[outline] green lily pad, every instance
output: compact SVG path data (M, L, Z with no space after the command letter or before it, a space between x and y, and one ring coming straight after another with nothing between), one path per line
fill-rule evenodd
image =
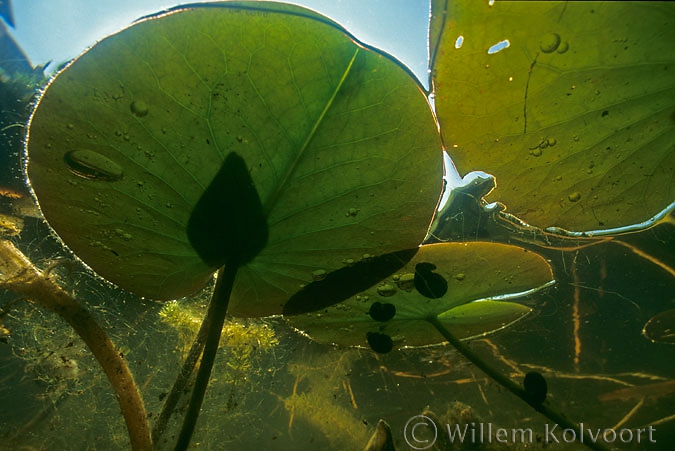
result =
M399 347L432 345L446 340L432 327L428 320L435 317L457 338L468 338L487 334L502 329L528 314L532 310L524 305L506 300L504 295L521 293L544 286L553 280L551 267L541 256L515 246L493 243L474 242L470 243L443 243L422 246L414 257L395 274L341 303L329 307L319 312L286 317L291 325L318 341L344 345L370 347L382 353Z
M512 213L531 225L542 227L555 226L570 230L585 231L625 226L642 222L656 215L675 200L674 170L675 166L675 46L675 4L655 2L498 2L459 0L434 2L432 30L433 79L436 95L435 102L444 140L458 169L463 173L481 169L494 175L498 185L488 199L502 201Z
M231 314L251 316L280 313L287 298L319 273L333 271L366 254L376 255L415 247L423 240L441 190L442 161L440 136L423 89L400 64L387 55L365 47L332 21L302 8L271 3L228 2L192 6L143 20L99 42L57 75L43 94L30 121L27 173L46 219L68 246L100 275L124 288L149 298L166 299L188 295L201 287L235 253L244 264L238 271L230 307Z

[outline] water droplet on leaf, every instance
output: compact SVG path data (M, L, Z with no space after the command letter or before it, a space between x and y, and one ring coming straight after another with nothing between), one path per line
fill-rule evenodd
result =
M315 281L319 281L324 280L327 274L325 270L321 269L320 269L312 272L312 279Z
M566 41L561 43L556 51L560 54L564 54L569 48L569 43Z
M556 33L549 33L543 37L540 44L540 48L542 52L547 53L551 53L555 51L559 47L561 40L560 36Z
M147 115L148 113L148 106L144 101L140 100L136 100L131 103L130 108L132 113L138 117L143 117Z
M396 287L390 284L385 283L385 284L380 285L377 287L377 291L380 296L387 297L392 296L397 292Z
M414 284L415 274L413 273L407 273L399 276L396 282L399 289L407 291L411 291L414 289L415 283Z
M568 195L568 197L569 201L574 202L576 202L580 200L581 198L581 194L578 192L574 192Z
M96 152L88 150L76 150L65 153L64 160L69 170L79 177L92 180L111 181L120 180L123 176L123 171L122 167L110 159Z

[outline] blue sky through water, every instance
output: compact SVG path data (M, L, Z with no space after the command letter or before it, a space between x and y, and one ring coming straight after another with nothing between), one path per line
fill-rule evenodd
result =
M16 27L10 32L35 66L53 60L49 68L53 70L60 63L75 57L102 38L127 26L138 18L185 2L164 0L13 0L13 8ZM426 87L428 58L427 41L429 10L429 0L300 0L286 2L302 5L325 15L341 24L361 41L390 53L409 67Z
M41 65L51 61L47 71L53 70L62 63L77 56L103 38L126 27L139 18L181 4L196 2L164 0L16 0L12 2L15 27L9 31L34 65ZM308 7L339 23L362 42L389 53L409 68L428 89L428 32L430 0L287 0L286 2ZM461 185L461 178L452 169L452 165L446 153L446 180L450 186ZM449 193L445 192L441 205L445 202Z

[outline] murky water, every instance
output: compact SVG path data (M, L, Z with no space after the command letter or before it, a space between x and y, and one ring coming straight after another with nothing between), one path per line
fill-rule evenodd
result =
M579 431L563 431L472 365L449 345L376 353L369 349L342 348L313 342L277 317L261 319L227 319L216 362L192 444L205 449L364 449L380 418L390 424L396 449L586 449L573 440ZM673 343L675 292L675 227L672 220L645 231L591 246L568 250L536 248L552 264L556 284L523 300L534 312L504 331L469 341L472 350L495 369L520 384L529 371L543 375L547 387L546 404L623 449L668 450L675 439L675 385L675 347ZM211 286L189 298L166 304L138 298L100 279L60 244L36 208L22 171L23 137L33 95L42 83L25 75L0 79L0 215L2 239L11 241L27 258L93 314L128 363L143 397L151 426L157 418L206 311ZM60 317L10 289L0 290L0 449L129 449L129 438L109 381L84 343ZM113 182L124 177L120 164L89 149L63 149L63 162L77 177ZM159 450L173 447L189 397L187 389L178 402L177 411L156 445ZM421 414L436 421L437 435L430 434L429 424L412 432L411 418ZM380 321L392 319L391 304L378 304L370 315ZM542 52L561 51L560 37L553 34L542 44ZM148 113L146 105L135 101L129 109L138 118ZM466 431L466 443L459 445L457 431ZM384 285L376 289L383 298L390 294ZM0 264L0 277L7 278L7 266ZM327 275L316 271L312 275L318 282ZM415 281L412 273L402 283ZM360 213L350 208L347 217Z

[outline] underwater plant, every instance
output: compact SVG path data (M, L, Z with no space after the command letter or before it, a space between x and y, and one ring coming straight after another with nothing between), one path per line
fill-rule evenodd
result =
M601 65L593 55L570 60L579 50L572 37L602 29L597 21L611 21L631 32L624 7L596 12L593 7L553 3L534 7L432 1L432 93L425 91L409 72L389 56L363 44L329 19L299 7L268 2L228 2L184 6L144 19L95 45L52 79L35 107L27 137L27 174L46 220L71 250L103 278L142 297L169 300L191 295L217 277L210 305L172 393L182 393L197 362L200 366L176 449L186 449L193 435L227 315L250 317L283 314L289 323L318 341L368 347L384 355L397 348L449 342L513 393L560 424L570 424L549 406L539 375L526 378L524 388L493 369L460 341L504 329L534 310L513 300L551 285L555 274L537 247L573 250L611 241L623 225L643 230L668 220L672 207L672 107L664 93L673 88L669 77L651 77L650 65L664 65L671 48L621 44L626 50ZM490 178L478 191L460 190L436 213L442 191L443 145L449 147L460 171L487 170L501 183L498 189ZM128 380L117 396L135 398L125 414L133 448L150 449L153 440L138 390L119 356L114 362ZM645 18L645 27L662 45L673 13L627 5ZM443 242L457 234L457 205L472 205L481 226L463 242ZM1 286L35 297L13 270ZM570 90L597 102L585 109L564 103ZM608 76L611 64L630 71L631 89L614 89L626 76ZM539 25L529 30L513 22L510 7ZM508 34L511 40L495 51L484 51L497 40L490 30ZM42 294L60 289L38 273ZM507 205L487 205L483 197L491 194ZM84 315L79 309L71 321L78 328ZM631 179L635 166L649 175ZM468 93L456 86L463 83L478 90ZM64 294L56 298L71 305L72 297ZM435 115L426 97L434 93ZM639 83L639 77L649 76L653 83ZM174 406L158 416L171 416ZM7 245L7 256L18 252Z

